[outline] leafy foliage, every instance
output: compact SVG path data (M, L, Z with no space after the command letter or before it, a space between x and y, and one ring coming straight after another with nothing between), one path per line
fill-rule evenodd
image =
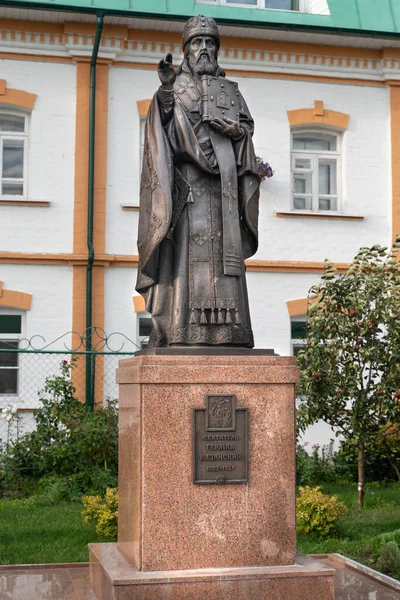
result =
M374 539L372 544L374 552L378 556L382 547L386 543L390 542L394 542L400 546L400 529L398 529L393 531L381 534Z
M388 542L384 542L381 548L379 556L377 563L377 568L384 573L398 577L400 574L400 549L398 545L395 541L390 541Z
M35 491L58 500L75 498L80 494L86 492L104 493L107 487L116 485L117 473L118 424L116 402L110 400L106 407L98 407L93 411L75 398L75 391L70 376L73 365L63 360L60 374L47 379L40 400L42 407L35 412L36 429L32 432L24 435L18 441L11 445L7 453L9 471L14 479L18 479L22 487L32 488L32 480L40 481Z
M372 482L381 482L385 484L395 481L400 481L397 471L400 469L400 440L396 441L396 436L383 437L377 441L373 438L365 447L365 470L366 480ZM335 464L339 479L350 481L357 481L357 455L358 451L356 443L350 438L349 440L341 444L337 453L334 458Z
M333 440L330 444L320 448L317 444L312 447L312 453L310 454L306 451L305 447L297 443L296 454L296 473L297 485L307 485L314 486L318 484L330 482L331 483L335 482L338 478L338 470L336 462L337 453L334 452L333 445Z
M296 507L297 531L303 533L315 534L317 536L326 536L334 531L337 520L344 515L347 509L343 503L338 500L337 496L329 496L325 495L320 491L320 487L312 488L308 486L299 488L300 495L297 500Z
M340 434L357 445L363 463L364 444L378 441L386 436L388 424L397 425L400 421L400 264L395 253L400 247L400 235L391 251L378 245L361 249L346 273L339 275L332 263L326 261L326 270L321 282L310 289L309 298L307 340L304 349L299 354L299 365L301 369L301 383L299 391L303 401L298 411L299 425L303 430L309 425L321 419L337 429L336 435Z
M94 521L96 524L96 531L99 535L103 535L112 538L116 540L118 528L118 492L117 488L107 488L104 498L97 496L84 496L82 499L84 505L83 518L84 522L88 524Z

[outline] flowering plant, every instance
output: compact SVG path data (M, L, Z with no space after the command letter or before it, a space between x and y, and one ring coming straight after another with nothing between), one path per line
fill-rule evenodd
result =
M257 170L259 175L261 179L261 181L263 181L267 178L271 178L274 174L274 172L268 162L264 162L263 159L257 156L256 158Z
M2 410L2 416L5 421L9 423L12 423L10 422L19 418L17 408L16 406L8 406Z
M41 406L35 410L34 416L36 425L34 430L23 435L5 448L8 471L12 478L13 485L27 486L52 501L77 497L84 493L104 493L106 488L117 484L118 431L118 415L115 401L109 398L105 407L98 406L92 411L78 399L71 377L71 371L74 366L74 361L61 360L60 365L60 372L46 378L44 389L40 391L39 399ZM18 422L11 409L5 413L7 419L14 418L18 427ZM13 426L14 421L8 421L8 427ZM0 471L0 486L2 481L2 475ZM10 487L10 476L7 485Z

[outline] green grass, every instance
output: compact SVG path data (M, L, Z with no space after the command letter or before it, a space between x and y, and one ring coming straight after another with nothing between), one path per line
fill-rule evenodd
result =
M11 564L77 562L88 561L87 543L110 541L97 535L94 526L84 524L81 515L83 506L77 502L52 504L31 500L0 500L0 564ZM361 510L356 509L357 493L357 484L331 484L321 486L324 493L337 495L349 508L348 512L338 523L338 536L319 539L305 535L298 535L298 550L307 553L330 553L337 552L373 567L372 539L377 535L400 528L400 484L387 487L372 485L366 486L365 507Z
M0 500L0 564L26 564L74 562L86 562L89 558L87 544L91 542L98 542L111 541L97 535L94 526L84 524L82 518L82 505L77 502L72 503L62 502L58 504L48 504L30 500Z
M308 554L319 553L331 553L335 552L354 559L368 566L375 567L372 546L372 541L374 537L382 533L389 532L400 528L400 484L395 484L388 487L371 484L366 486L365 502L364 508L360 510L356 509L357 497L357 484L326 484L320 486L323 492L330 495L336 494L348 507L348 511L344 517L338 521L336 537L318 538L303 534L299 534L297 540L298 549Z

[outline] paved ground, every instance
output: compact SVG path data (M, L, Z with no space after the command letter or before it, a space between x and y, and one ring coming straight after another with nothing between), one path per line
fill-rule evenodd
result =
M30 567L29 569L4 567L0 567L0 600L96 600L89 586L89 571L87 565L73 565L61 568L47 567ZM368 574L354 570L347 565L331 556L320 560L326 565L337 569L336 582L335 600L400 600L400 583L398 592L382 582L373 580ZM302 600L298 598L289 600Z

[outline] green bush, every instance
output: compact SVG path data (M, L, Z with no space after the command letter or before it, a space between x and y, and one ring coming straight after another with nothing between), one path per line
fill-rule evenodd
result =
M400 550L398 544L394 541L389 541L383 543L380 550L379 557L376 563L378 570L389 575L396 576L400 576Z
M378 556L380 552L381 547L386 543L394 541L400 547L400 529L398 529L393 531L381 534L377 536L373 539L372 545L375 555Z
M107 488L104 498L97 496L84 496L82 499L84 507L83 516L84 523L89 523L93 520L96 524L96 532L101 535L116 539L117 538L118 522L118 492L117 488Z
M325 495L321 492L319 487L311 488L308 486L299 488L300 495L297 499L296 507L297 529L299 533L313 534L317 536L324 536L332 533L335 529L337 520L344 515L347 509L343 503L338 500L337 496L329 496Z
M385 439L378 443L373 442L367 446L366 450L365 471L366 475L366 480L375 482L390 483L399 480L397 472L400 468L400 444L392 449L388 448L390 441ZM338 473L345 472L349 481L357 482L358 478L357 461L358 463L358 451L356 445L351 441L342 443L338 451L335 461L337 466Z
M35 413L36 429L32 432L24 435L8 449L7 456L8 481L11 488L15 488L17 481L20 489L43 495L48 499L52 498L56 501L80 498L83 493L104 493L107 487L117 486L118 448L118 419L116 401L109 401L105 407L97 407L92 411L75 397L75 392L70 376L73 364L62 361L60 375L47 378L44 389L40 397L41 407Z
M333 447L334 443L332 439L329 444L321 448L317 444L312 447L312 453L310 454L306 451L305 447L297 443L296 454L296 473L297 485L306 485L313 486L325 483L335 483L338 479L346 481L346 476L341 468L337 463L337 455Z

